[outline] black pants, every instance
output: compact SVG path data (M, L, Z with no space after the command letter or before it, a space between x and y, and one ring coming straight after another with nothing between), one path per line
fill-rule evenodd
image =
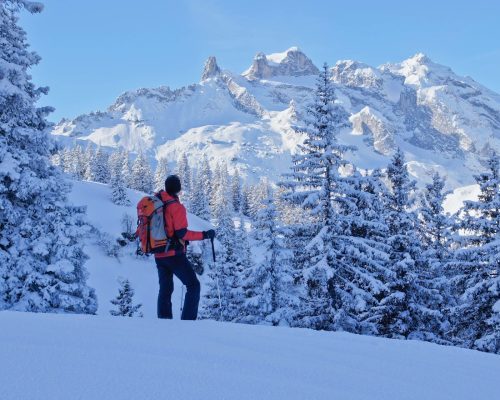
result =
M196 320L198 311L198 306L200 298L200 284L192 267L185 255L174 256L156 259L156 263L159 277L159 290L157 308L157 312L158 318L172 319L172 306L171 297L174 289L173 274L187 287L181 320Z

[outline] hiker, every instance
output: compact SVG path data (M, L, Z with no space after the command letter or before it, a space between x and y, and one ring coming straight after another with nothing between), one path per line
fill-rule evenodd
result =
M168 238L172 238L168 247L165 252L154 254L159 278L159 289L157 309L158 318L172 319L172 309L171 296L174 290L173 275L177 277L187 288L181 320L196 320L200 295L200 284L194 271L186 256L186 248L188 241L211 239L215 238L215 230L210 230L201 232L188 230L186 209L179 201L178 195L182 188L179 177L175 175L169 175L165 181L165 190L159 193L163 202L171 202L165 209L165 218Z

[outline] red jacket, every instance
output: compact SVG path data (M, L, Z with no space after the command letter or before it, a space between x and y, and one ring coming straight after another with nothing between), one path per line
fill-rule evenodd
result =
M203 233L198 231L192 231L188 230L187 214L184 206L179 202L178 198L171 196L166 191L161 191L160 194L163 201L166 202L176 200L176 201L168 205L165 212L165 217L167 228L167 235L170 239L175 236L179 240L170 245L166 252L155 254L155 258L162 258L186 253L186 241L190 241L203 240Z

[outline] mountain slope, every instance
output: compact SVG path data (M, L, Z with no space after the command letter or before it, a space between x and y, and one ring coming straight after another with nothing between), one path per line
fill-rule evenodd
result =
M50 399L198 399L326 399L359 400L372 399L425 400L497 399L500 395L498 379L500 372L500 359L497 355L415 341L400 341L340 333L200 321L173 321L132 318L2 312L0 316L0 360L0 397L4 400Z
M303 138L290 128L300 122L311 98L318 69L306 55L297 48L291 48L284 52L269 55L257 54L250 68L241 75L222 70L213 56L207 59L200 83L174 90L164 87L126 92L106 111L83 115L72 120L62 120L52 132L61 142L87 141L112 148L124 147L133 152L146 151L152 159L164 156L174 163L184 151L195 164L206 153L212 162L225 159L232 168L237 167L253 180L263 175L276 179L289 168L291 155ZM448 176L451 188L473 183L472 174L482 169L481 161L494 149L500 152L500 96L469 78L457 76L450 68L435 63L420 53L398 64L387 64L377 68L351 60L338 61L332 68L332 79L335 84L338 101L348 113L347 129L340 134L340 141L358 146L359 151L348 157L362 168L384 167L397 146L404 150L412 174L422 183L428 181L435 170Z

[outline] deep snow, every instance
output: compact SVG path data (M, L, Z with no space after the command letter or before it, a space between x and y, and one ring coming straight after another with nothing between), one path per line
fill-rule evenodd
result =
M62 399L121 399L207 399L310 399L371 400L384 399L411 400L463 400L467 399L492 400L500 398L500 356L491 354L415 341L400 341L341 333L202 321L172 321L136 318L0 312L0 396L1 400Z

